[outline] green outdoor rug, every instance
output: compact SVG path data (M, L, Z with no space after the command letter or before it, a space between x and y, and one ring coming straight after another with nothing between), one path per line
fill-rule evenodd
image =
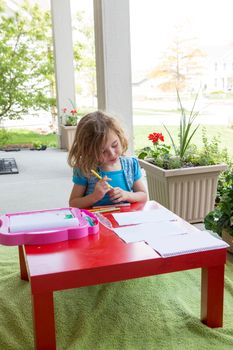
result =
M109 350L115 349L124 350L150 350L154 349L163 350L222 349L233 349L233 265L229 263L226 267L224 313L224 328L211 329L200 323L200 269L150 277L115 283L64 291L55 293L55 305L57 340L57 349L72 350L88 350L92 349ZM33 349L33 335L30 290L29 283L20 280L17 247L6 247L0 246L0 350L24 350Z

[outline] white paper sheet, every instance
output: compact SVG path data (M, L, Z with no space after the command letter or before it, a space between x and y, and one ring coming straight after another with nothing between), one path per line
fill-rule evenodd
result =
M19 232L25 231L27 232L35 230L46 230L61 227L71 227L79 225L79 219L73 216L70 210L57 210L55 211L49 211L33 213L21 214L10 216L10 232L14 233Z
M156 222L176 220L177 218L175 214L164 208L160 208L156 209L143 211L128 212L116 213L112 214L114 218L120 226L125 225L139 224L151 222Z
M115 233L127 243L131 242L135 242L144 240L144 241L148 242L148 240L153 240L154 237L159 240L163 240L163 237L170 235L175 235L187 232L187 229L183 227L180 223L175 221L170 221L172 222L166 221L168 222L163 222L147 223L131 226L119 227L113 229Z

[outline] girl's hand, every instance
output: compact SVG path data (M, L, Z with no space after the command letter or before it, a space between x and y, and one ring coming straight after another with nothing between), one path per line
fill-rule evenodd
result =
M120 187L115 187L109 191L109 197L112 202L117 203L121 202L122 201L127 201L129 198L129 192L121 189Z
M104 176L103 179L102 179L96 183L94 191L94 194L96 198L96 202L97 201L103 198L105 194L109 191L110 191L110 188L107 182L107 181L112 180L106 176Z

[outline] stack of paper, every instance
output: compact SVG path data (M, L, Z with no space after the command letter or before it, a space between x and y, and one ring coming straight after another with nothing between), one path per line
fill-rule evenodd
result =
M141 211L112 214L119 225L129 225L116 228L112 228L116 234L127 243L142 241L144 241L148 244L163 257L167 257L172 256L210 250L216 249L227 248L229 245L219 238L213 236L207 231L201 231L191 225L176 221L176 216L171 212L163 208L147 211Z

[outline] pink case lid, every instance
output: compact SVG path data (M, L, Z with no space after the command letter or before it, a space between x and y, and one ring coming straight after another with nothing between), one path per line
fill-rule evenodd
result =
M18 245L39 245L59 242L74 239L78 239L90 235L97 234L99 231L99 220L94 214L84 209L73 208L60 208L27 212L22 212L0 215L0 244L9 246ZM42 219L48 219L48 224L49 228L46 228L46 224ZM39 222L40 218L42 222ZM15 224L13 228L13 223Z

